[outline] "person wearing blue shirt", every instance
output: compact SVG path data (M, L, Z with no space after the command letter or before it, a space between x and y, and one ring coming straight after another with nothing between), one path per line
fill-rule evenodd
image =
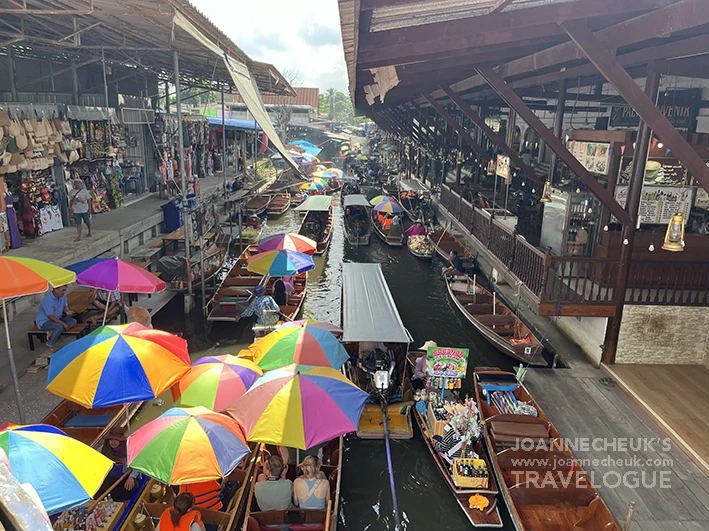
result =
M458 250L451 250L449 255L449 259L450 267L442 269L442 276L451 276L457 274L464 274L464 269L462 261L458 255Z
M75 314L69 310L66 296L67 286L63 286L55 288L45 296L40 305L35 322L39 329L47 332L47 347L52 352L56 352L56 344L62 333L72 328L78 322L71 316Z
M254 298L250 305L243 311L241 315L236 318L237 322L243 318L248 318L255 314L257 324L262 325L274 325L278 323L280 312L280 308L274 299L270 296L266 294L265 286L259 285L253 289Z

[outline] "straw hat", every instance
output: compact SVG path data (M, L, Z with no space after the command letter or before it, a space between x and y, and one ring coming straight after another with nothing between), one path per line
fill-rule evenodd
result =
M110 430L108 434L104 436L104 440L113 440L124 441L126 440L124 428L120 427L115 427Z
M436 347L438 346L437 343L431 340L429 340L425 342L418 350L423 351L427 351L429 347Z

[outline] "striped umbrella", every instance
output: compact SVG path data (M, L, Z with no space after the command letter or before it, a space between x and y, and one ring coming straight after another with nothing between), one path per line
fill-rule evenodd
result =
M396 199L391 196L381 195L379 195L370 200L370 205L375 206L383 202L396 202Z
M327 186L322 184L313 182L312 181L310 182L304 183L300 185L299 189L301 190L310 191L321 191L327 188Z
M401 206L397 203L392 201L384 201L373 207L373 210L380 212L387 213L400 213L402 210Z
M235 420L225 415L213 412L203 407L192 408L172 408L128 437L127 448L129 466L165 483L173 485L187 484L219 479L229 475L239 463L250 451L242 430Z
M306 327L328 331L336 337L340 337L343 333L342 329L328 322L323 322L312 319L304 319L306 320L289 321L279 326L278 329L308 326Z
M284 250L276 250L263 253L259 253L249 258L247 262L247 270L260 274L280 277L287 276L291 276L314 269L315 265L311 256L296 251Z
M300 252L306 254L313 254L317 249L317 244L314 240L298 234L289 233L285 234L276 234L265 238L259 241L258 248L259 252L264 252L278 250L288 250Z

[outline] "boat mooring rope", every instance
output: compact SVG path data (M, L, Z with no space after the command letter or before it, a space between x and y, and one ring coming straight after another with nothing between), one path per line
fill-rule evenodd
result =
M383 422L385 438L385 444L389 476L390 487L391 491L393 506L393 512L395 524L394 531L401 531L401 523L395 487L395 483L390 448L390 436L388 422L388 405L386 399L380 394L380 399L383 417Z

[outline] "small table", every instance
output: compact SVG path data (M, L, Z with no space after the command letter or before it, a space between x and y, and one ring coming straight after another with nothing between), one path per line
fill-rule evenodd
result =
M151 272L152 266L152 262L148 261L132 261L128 262L138 267L147 271Z
M90 290L77 290L67 293L67 305L70 311L74 312L79 323L83 314L94 306L89 302Z
M167 253L167 245L172 242L173 245L173 251L177 251L179 242L184 241L185 236L185 232L184 225L178 229L168 234L162 238L162 254L164 257Z

